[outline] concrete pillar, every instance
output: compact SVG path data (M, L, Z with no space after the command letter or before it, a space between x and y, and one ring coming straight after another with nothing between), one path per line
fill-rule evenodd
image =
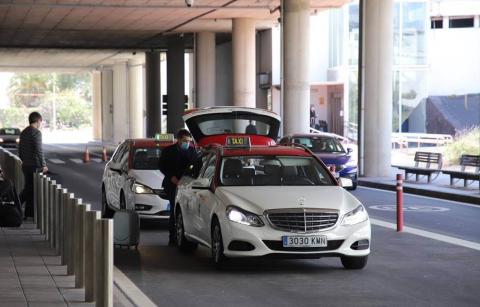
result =
M215 62L216 52L215 33L211 32L200 32L195 34L195 64L196 68L195 72L196 78L195 77L196 85L196 107L207 107L215 105L215 86L216 72L215 68L216 60Z
M86 232L85 259L85 302L93 302L95 299L95 284L96 276L95 259L96 255L95 248L96 243L95 240L95 233L96 223L101 217L101 212L97 211L89 211L85 213L87 214L84 226Z
M104 69L101 73L101 78L102 116L102 141L113 141L113 70L109 69Z
M233 73L233 105L235 106L256 107L256 93L255 89L256 79L256 67L255 24L255 20L246 18L238 18L233 19L232 28L232 51Z
M310 31L310 0L282 0L282 43L283 91L283 116L284 134L299 133L309 133L310 87L309 63Z
M144 135L143 126L143 99L144 101L143 82L144 78L143 71L143 67L142 63L132 61L128 61L128 65L129 93L129 106L130 114L129 137L134 138L142 138Z
M392 112L392 79L393 57L393 0L366 0L364 10L365 14L364 47L364 65L365 69L364 82L364 176L390 176L391 162L390 157L391 147Z
M92 91L93 113L93 138L96 140L102 140L102 88L101 71L95 71L91 73Z
M160 56L160 51L145 52L145 62L146 106L146 137L153 137L157 133L161 132L161 89Z
M179 37L173 37L168 41L167 60L167 95L168 99L167 104L167 133L174 133L185 126L182 118L185 108L185 65L184 52L185 54L183 39Z
M123 61L115 64L113 67L113 124L114 128L113 133L113 139L115 143L118 143L129 137L129 127L130 123L129 118L129 86L127 62Z

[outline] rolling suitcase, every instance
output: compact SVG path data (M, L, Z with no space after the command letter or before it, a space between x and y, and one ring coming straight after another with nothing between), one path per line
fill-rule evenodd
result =
M128 210L124 210L120 211L116 211L113 218L114 224L114 246L126 246L129 248L134 245L137 250L138 246L140 237L140 219L138 213L134 211Z
M22 217L22 213L20 201L18 195L14 186L10 181L4 180L0 180L0 227L17 227L21 226L23 221Z

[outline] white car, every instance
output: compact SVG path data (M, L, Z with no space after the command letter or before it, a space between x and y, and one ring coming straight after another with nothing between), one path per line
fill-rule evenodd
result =
M164 176L159 169L159 159L163 148L173 144L173 136L169 136L161 140L149 139L132 139L126 140L118 146L110 161L106 164L103 175L102 184L102 216L109 218L113 217L114 212L118 210L133 210L137 211L142 219L168 219L170 212L170 205L162 187L162 183Z
M307 149L293 146L261 145L251 146L257 135L243 136L237 131L232 135L224 134L225 145L210 145L203 148L202 165L199 172L188 173L182 177L177 194L175 207L177 244L181 250L188 251L201 244L211 249L213 262L220 266L226 257L256 257L260 256L301 257L340 257L345 269L361 269L366 265L370 251L371 231L369 217L363 205L339 184L323 163ZM236 111L226 110L217 125L233 126L228 121L236 121ZM346 187L352 184L351 180L340 177L340 183ZM202 129L202 120L196 119L195 123ZM273 119L273 115L263 120L264 124ZM222 136L214 135L217 143ZM208 132L204 131L204 137L209 137ZM189 128L193 121L187 121ZM256 123L262 120L257 116Z

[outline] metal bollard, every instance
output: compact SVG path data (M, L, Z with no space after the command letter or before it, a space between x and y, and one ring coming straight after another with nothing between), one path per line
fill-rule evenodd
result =
M85 227L85 222L86 212L90 210L90 204L79 204L76 209L76 246L75 245L76 250L75 277L75 288L84 288L85 284L85 246L86 242Z
M36 171L33 175L33 184L34 188L33 201L34 212L33 221L37 226L38 224L37 222L38 214L37 208L38 204L38 174Z
M95 241L96 243L95 232L96 223L101 217L101 212L97 211L87 211L86 216L85 225L84 223L86 240L85 249L85 302L91 302L95 301L95 283L96 279L95 256Z
M95 262L97 277L95 297L96 306L109 307L113 306L113 219L99 219L96 223L96 258Z
M67 189L63 189L62 194L63 201L62 202L62 214L61 239L61 264L63 265L67 265L68 251L68 235L67 237L68 232L67 232L69 203L70 194L69 194Z
M49 179L47 176L44 176L44 184L43 189L44 187L43 202L42 222L42 234L46 235L47 223L47 217L48 205L48 201Z
M56 255L60 255L60 229L61 211L61 207L63 199L62 190L61 184L57 184L55 192L55 201L56 199L54 206L54 245L56 253Z
M55 180L52 180L50 184L49 191L49 195L48 216L48 238L50 243L50 247L54 249L54 244L55 240L54 235L54 217L55 211L54 207L56 200L56 191L57 187L56 182Z
M44 181L43 180L43 176L39 173L37 176L38 183L37 184L37 194L38 192L37 201L37 212L36 221L37 229L42 229L42 225L43 203L43 185Z
M403 229L403 183L402 174L397 174L396 177L397 181L396 190L397 212L397 232L401 232Z
M77 199L74 198L74 194L70 194L67 209L68 207L68 214L66 234L68 244L67 247L68 248L67 255L67 275L72 275L76 272L74 270L75 256L74 252L75 242L74 240L75 236L75 211L77 203Z

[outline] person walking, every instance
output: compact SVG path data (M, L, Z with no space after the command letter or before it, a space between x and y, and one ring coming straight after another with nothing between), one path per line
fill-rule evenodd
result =
M42 135L40 129L43 120L41 114L37 112L32 112L29 116L29 126L24 129L20 134L19 149L19 156L22 162L22 170L25 181L24 188L20 195L21 204L25 202L25 210L24 215L25 219L31 217L33 218L34 213L33 194L33 174L38 171L47 172L48 168L44 158L42 146Z
M194 147L191 143L192 139L190 132L185 129L180 129L177 133L177 141L176 143L165 148L162 152L160 159L160 169L164 176L162 185L170 203L169 230L169 246L174 246L176 241L175 230L175 218L174 214L175 198L177 190L177 186L187 167L194 164L198 158L197 153Z

